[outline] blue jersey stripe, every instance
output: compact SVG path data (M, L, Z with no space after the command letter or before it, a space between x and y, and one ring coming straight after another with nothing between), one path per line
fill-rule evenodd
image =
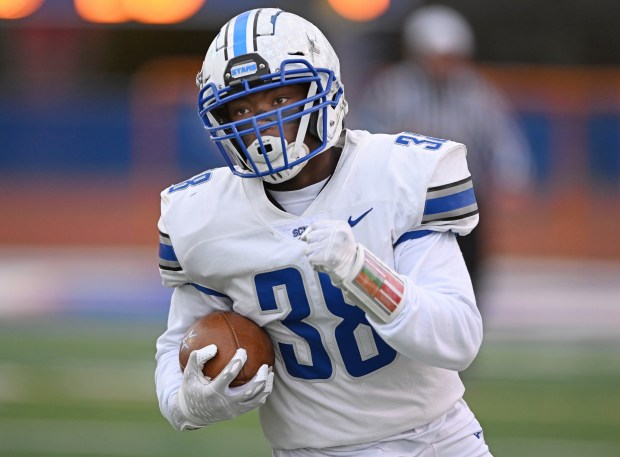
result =
M463 208L476 203L476 200L473 188L469 188L461 192L434 199L428 199L425 206L424 215L429 215L447 212Z
M417 231L413 231L404 233L394 244L394 248L403 242L408 240L417 239L421 238L435 232L430 230L419 230Z
M159 246L159 257L163 260L177 262L178 260L174 250L172 246L166 244L160 243Z
M233 34L233 53L233 57L245 54L247 53L247 44L246 35L247 25L250 13L250 10L240 15L235 22Z
M220 297L227 297L226 295L209 288L193 283L187 283L197 289L199 291L208 295L210 295Z

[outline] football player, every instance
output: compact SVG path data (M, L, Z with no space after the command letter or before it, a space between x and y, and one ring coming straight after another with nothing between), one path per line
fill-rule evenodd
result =
M160 270L165 286L174 287L166 332L157 340L156 386L161 412L177 430L199 429L259 408L261 424L275 456L490 456L480 425L463 399L464 388L459 375L477 355L482 339L482 326L467 270L454 237L469 233L478 221L478 211L463 144L408 132L387 136L343 129L347 107L337 56L324 35L304 18L277 9L265 8L243 12L224 25L210 47L197 78L199 114L211 138L225 158L228 167L209 170L163 191L160 230ZM217 310L231 310L248 317L266 329L276 349L274 370L264 365L249 383L239 387L229 387L246 360L245 350L239 349L219 376L212 379L204 377L200 368L218 352L214 345L192 352L183 374L178 364L178 351L185 331L199 318Z

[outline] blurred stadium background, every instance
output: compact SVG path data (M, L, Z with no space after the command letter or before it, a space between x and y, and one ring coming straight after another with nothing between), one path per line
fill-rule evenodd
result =
M353 0L264 1L242 0L0 0L0 401L0 456L269 456L255 413L199 432L181 434L173 431L158 413L153 384L154 340L164 328L169 292L160 286L156 263L156 228L160 189L219 163L195 114L195 74L218 27L230 17L253 6L280 6L320 24L341 56L349 100L354 110L367 76L400 56L399 30L404 16L425 1ZM535 186L518 196L495 195L487 215L493 227L487 243L489 258L483 293L486 339L479 358L464 375L468 398L486 430L487 440L496 456L620 456L620 147L620 39L616 22L620 9L614 2L569 0L543 3L533 0L501 2L445 0L471 20L477 35L479 67L507 93L530 143L536 170Z

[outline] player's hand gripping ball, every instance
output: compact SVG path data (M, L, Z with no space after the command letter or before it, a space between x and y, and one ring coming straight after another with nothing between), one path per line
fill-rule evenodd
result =
M180 347L179 360L182 370L184 370L192 351L214 344L217 348L217 354L205 363L202 374L212 379L216 377L231 359L239 347L245 349L247 353L247 360L236 378L230 383L231 387L241 386L251 380L263 364L273 367L275 359L273 345L266 331L261 327L251 320L239 314L231 312L215 312L200 319L188 329Z

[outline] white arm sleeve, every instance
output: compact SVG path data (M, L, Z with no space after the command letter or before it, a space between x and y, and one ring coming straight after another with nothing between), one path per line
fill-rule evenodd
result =
M230 310L230 299L206 294L199 291L190 284L176 287L173 291L166 330L158 339L156 345L156 366L155 377L156 391L161 412L177 430L181 430L183 424L179 421L183 419L179 415L175 397L183 379L178 357L180 345L187 330L196 320L216 310Z
M400 314L391 322L386 324L366 316L383 339L401 354L428 365L458 371L464 370L473 360L477 354L482 341L482 320L477 308L470 278L454 234L450 232L435 232L417 239L409 240L398 245L395 251L396 270L406 282L406 293Z

